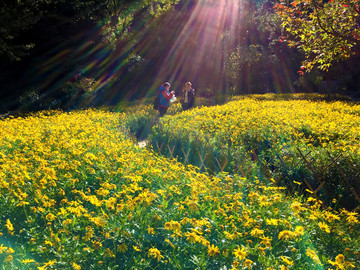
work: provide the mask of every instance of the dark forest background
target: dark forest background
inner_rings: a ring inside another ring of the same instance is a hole
[[[290,48],[283,41],[281,23],[273,10],[275,0],[253,1],[239,1],[239,9],[224,13],[220,20],[216,12],[221,1],[102,1],[59,0],[34,1],[5,1],[0,8],[0,113],[60,108],[66,110],[91,106],[113,105],[125,100],[129,101],[152,96],[162,82],[171,81],[173,90],[178,92],[186,81],[192,82],[198,96],[203,96],[219,101],[227,95],[262,93],[283,93],[306,92],[339,93],[357,97],[360,89],[359,57],[336,63],[326,72],[315,70],[300,76],[299,69],[304,56],[295,48]],[[225,8],[232,9],[229,0]]]

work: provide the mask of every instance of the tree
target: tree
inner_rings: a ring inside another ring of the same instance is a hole
[[[116,41],[119,37],[124,38],[136,19],[144,19],[143,25],[147,26],[146,22],[152,18],[156,17],[168,10],[180,0],[93,0],[89,1],[79,0],[23,0],[21,1],[1,1],[3,2],[0,8],[0,56],[4,55],[11,60],[19,61],[28,53],[30,49],[37,45],[37,40],[33,37],[41,36],[42,32],[48,33],[48,30],[42,27],[56,29],[57,24],[62,25],[66,23],[66,27],[73,29],[73,32],[77,30],[81,32],[84,25],[97,24],[102,28],[103,41]],[[45,39],[51,40],[52,36]],[[51,24],[47,24],[50,20]]]
[[[284,36],[279,40],[286,41],[290,47],[296,47],[305,53],[305,59],[299,72],[302,75],[305,71],[309,72],[313,67],[317,67],[322,70],[327,71],[332,64],[336,61],[347,59],[360,53],[360,5],[358,0],[279,0],[274,7],[282,21],[282,25],[285,31]]]
[[[72,91],[73,87],[67,87],[73,77],[80,74],[85,79],[101,80],[101,92],[105,87],[111,88],[110,80],[130,73],[128,71],[139,65],[142,59],[134,49],[139,40],[147,28],[155,23],[159,17],[180,1],[177,0],[20,0],[1,1],[0,10],[0,75],[0,84],[2,88],[0,95],[0,111],[17,110],[20,106],[19,97],[39,97],[39,103],[45,104],[52,103],[52,100],[66,100],[62,93]]]
[[[17,61],[21,59],[26,53],[30,49],[35,45],[31,42],[25,40],[21,40],[21,35],[27,30],[33,26],[38,20],[40,16],[39,10],[39,6],[42,1],[23,0],[25,1],[3,1],[0,10],[0,56],[3,55],[7,56],[11,61]]]
[[[247,93],[262,93],[270,91],[275,92],[285,92],[294,91],[294,87],[293,83],[298,76],[296,72],[300,63],[299,53],[293,48],[289,48],[285,43],[279,42],[279,38],[282,34],[281,21],[273,8],[275,0],[267,0],[255,6],[253,1],[243,1],[248,4],[245,9],[247,13],[242,20],[241,24],[242,28],[236,35],[237,38],[235,42],[236,46],[235,50],[230,50],[225,58],[226,60],[226,74],[231,85],[234,94]],[[288,75],[283,77],[284,72]]]

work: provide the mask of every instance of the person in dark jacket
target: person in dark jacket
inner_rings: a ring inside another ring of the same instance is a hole
[[[170,87],[171,87],[170,83],[166,82],[159,88],[158,93],[160,101],[159,111],[160,113],[160,117],[166,114],[167,111],[170,105],[170,100],[175,96],[175,92],[173,91],[170,92]]]
[[[195,102],[195,91],[192,87],[192,83],[190,82],[186,82],[182,90],[182,97],[180,101],[182,104],[183,111],[189,109],[193,107]]]

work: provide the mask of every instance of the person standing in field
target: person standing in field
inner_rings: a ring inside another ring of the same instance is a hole
[[[186,82],[182,90],[182,97],[180,101],[182,104],[182,106],[183,110],[187,110],[193,107],[194,106],[195,98],[195,91],[192,87],[192,83],[190,82]]]
[[[169,82],[165,82],[159,89],[158,91],[159,101],[159,107],[160,117],[161,117],[166,114],[168,109],[170,105],[170,100],[175,96],[175,92],[173,91],[170,92],[170,88],[171,86]]]

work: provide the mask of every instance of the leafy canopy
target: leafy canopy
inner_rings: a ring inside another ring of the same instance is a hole
[[[286,33],[282,40],[288,42],[289,46],[295,46],[305,52],[305,59],[299,72],[301,75],[305,71],[310,71],[314,66],[327,71],[333,62],[346,59],[360,52],[360,9],[358,0],[279,0],[274,7],[282,21],[282,25]]]
[[[24,0],[20,1],[6,1],[0,7],[0,56],[4,56],[13,61],[20,61],[28,52],[32,48],[40,42],[36,40],[31,36],[47,32],[43,27],[56,29],[57,26],[61,26],[65,22],[70,24],[72,29],[76,29],[81,33],[85,25],[92,25],[97,24],[101,27],[104,40],[116,41],[116,39],[123,38],[128,34],[135,20],[144,21],[144,26],[148,26],[148,21],[153,18],[157,17],[170,9],[173,5],[177,4],[180,0],[93,0],[89,1],[81,0]],[[44,23],[40,26],[39,21],[47,22],[49,18],[52,23]],[[54,38],[50,36],[46,39]]]

